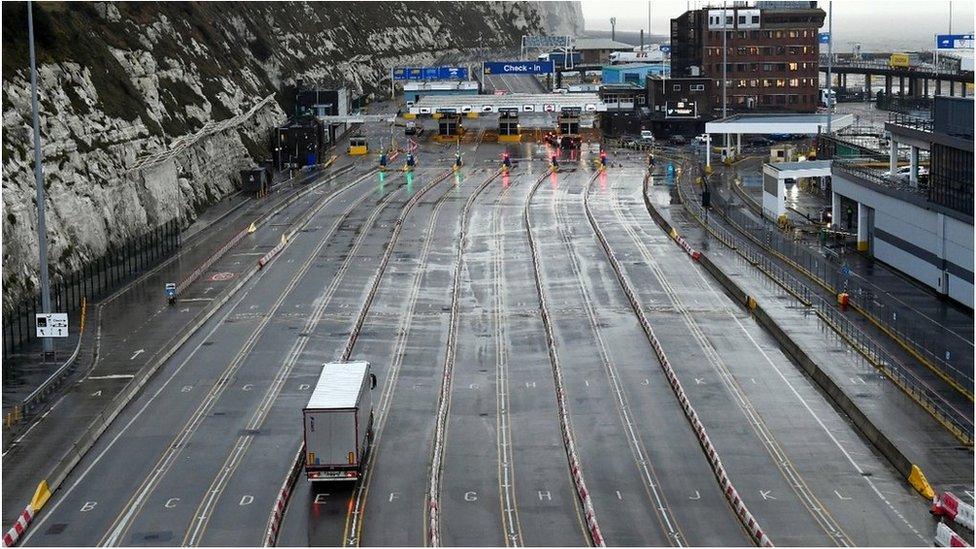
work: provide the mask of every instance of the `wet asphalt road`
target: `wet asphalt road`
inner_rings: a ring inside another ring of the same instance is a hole
[[[444,545],[584,545],[588,544],[559,429],[552,373],[542,329],[523,212],[533,186],[543,177],[529,205],[532,236],[539,246],[542,287],[547,296],[567,392],[569,414],[596,514],[608,545],[747,545],[751,542],[731,510],[587,220],[585,199],[608,239],[740,493],[775,543],[783,545],[927,545],[934,526],[925,505],[784,355],[764,332],[651,221],[640,198],[642,171],[624,166],[596,176],[583,162],[547,176],[544,147],[510,146],[518,163],[511,174],[494,180],[473,200],[461,266],[458,335],[441,480],[441,538]],[[27,545],[261,545],[271,506],[301,441],[300,414],[320,364],[339,357],[405,202],[449,166],[454,147],[425,144],[411,182],[402,174],[372,175],[334,194],[272,264],[253,279],[174,355],[87,455],[29,532]],[[283,523],[280,545],[423,545],[434,419],[445,356],[461,213],[465,203],[497,168],[501,146],[468,139],[461,145],[467,166],[426,193],[407,217],[350,358],[370,360],[380,381],[373,399],[379,425],[369,470],[363,484],[312,486],[300,477]],[[273,243],[279,233],[257,231],[254,243]]]

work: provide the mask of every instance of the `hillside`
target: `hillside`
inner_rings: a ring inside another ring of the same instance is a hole
[[[187,224],[208,206],[234,190],[238,171],[264,156],[262,144],[291,107],[289,88],[298,79],[341,82],[366,95],[389,86],[381,81],[393,66],[431,63],[436,59],[466,59],[485,49],[513,51],[524,34],[582,29],[579,3],[561,2],[119,2],[46,2],[33,4],[39,72],[42,144],[52,274],[56,277],[103,253],[109,245],[176,218]],[[3,125],[3,282],[5,307],[36,288],[37,254],[25,3],[5,2],[2,7]]]

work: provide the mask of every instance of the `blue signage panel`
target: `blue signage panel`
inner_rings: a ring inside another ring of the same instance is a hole
[[[819,43],[822,44],[829,44],[830,42],[830,33],[819,33]]]
[[[440,67],[438,73],[438,78],[442,80],[468,80],[468,69],[465,67],[454,67],[446,66],[444,67]]]
[[[466,67],[462,67],[440,66],[441,67],[416,67],[394,68],[393,73],[394,80],[468,80],[468,71]]]
[[[668,54],[666,53],[671,53],[671,45],[669,44],[661,44],[660,47],[660,51],[663,53]]]
[[[937,49],[969,49],[973,48],[974,42],[974,36],[971,34],[946,34],[944,35],[936,35],[936,45]]]
[[[486,62],[483,64],[484,74],[551,74],[554,70],[554,61],[519,61],[497,62]]]

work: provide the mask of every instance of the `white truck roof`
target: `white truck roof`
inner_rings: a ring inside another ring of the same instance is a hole
[[[328,363],[324,365],[318,381],[305,408],[310,409],[332,409],[355,408],[369,366],[367,362],[352,362],[348,363]]]

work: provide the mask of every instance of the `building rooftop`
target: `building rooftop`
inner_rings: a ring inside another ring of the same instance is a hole
[[[603,66],[603,70],[609,69],[613,70],[630,69],[640,69],[644,68],[651,69],[656,69],[670,66],[664,62],[656,62],[654,63],[625,63]]]
[[[630,51],[635,47],[629,44],[604,38],[577,38],[574,50],[609,50],[613,49]]]
[[[805,134],[810,135],[826,132],[828,114],[810,113],[793,113],[789,114],[738,114],[706,123],[706,133],[780,134]],[[853,114],[833,114],[831,120],[832,130],[837,131],[853,124]]]

